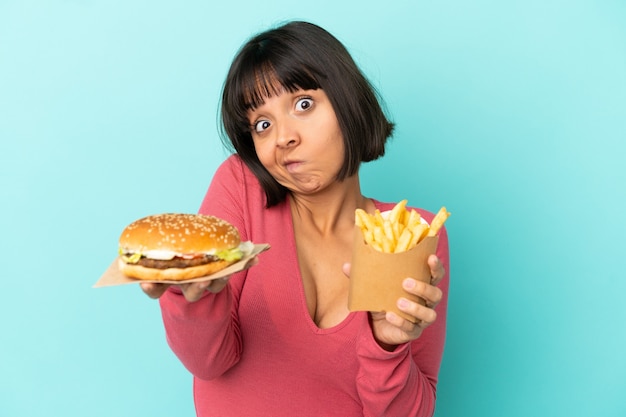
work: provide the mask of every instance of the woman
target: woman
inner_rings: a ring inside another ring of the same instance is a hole
[[[390,210],[394,206],[362,196],[358,172],[361,163],[382,157],[393,126],[384,115],[374,92],[342,44],[325,30],[306,22],[293,22],[252,37],[243,47],[233,61],[224,86],[221,109],[223,128],[235,151],[217,170],[199,211],[226,219],[239,229],[242,239],[272,245],[254,267],[221,280],[175,286],[141,284],[145,293],[159,299],[169,345],[194,377],[194,396],[198,416],[431,416],[434,411],[436,383],[444,345],[448,278],[447,233],[442,229],[437,254],[428,259],[432,276],[431,285],[406,277],[404,289],[426,300],[426,307],[400,297],[397,307],[414,318],[417,325],[392,313],[348,312],[347,303],[355,208],[362,208],[369,212]],[[433,214],[418,209],[427,221]]]

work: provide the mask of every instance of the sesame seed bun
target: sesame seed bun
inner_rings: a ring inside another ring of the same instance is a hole
[[[236,228],[224,220],[217,217],[197,214],[167,213],[144,217],[128,225],[123,231],[119,239],[119,244],[121,256],[118,265],[121,272],[130,277],[147,280],[180,280],[196,278],[212,274],[235,262],[221,259],[216,255],[220,252],[236,248],[240,245],[240,235]],[[170,254],[173,259],[151,258],[151,253]]]

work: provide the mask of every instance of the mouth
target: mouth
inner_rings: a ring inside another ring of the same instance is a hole
[[[302,161],[292,160],[288,160],[283,163],[284,166],[287,171],[291,173],[292,172],[296,171],[303,163]]]

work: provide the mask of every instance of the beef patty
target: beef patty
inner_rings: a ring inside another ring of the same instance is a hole
[[[219,261],[218,257],[211,255],[204,255],[204,256],[188,259],[176,257],[170,260],[158,260],[141,257],[137,264],[145,267],[157,269],[180,268],[190,267],[207,264],[211,262]]]

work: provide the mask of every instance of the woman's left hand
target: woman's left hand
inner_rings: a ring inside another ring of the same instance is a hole
[[[441,300],[442,292],[436,285],[441,281],[445,274],[444,267],[435,254],[427,258],[431,273],[431,279],[430,283],[421,282],[412,278],[406,278],[403,282],[404,290],[421,298],[425,301],[425,305],[421,305],[406,298],[399,298],[397,304],[399,310],[415,318],[415,324],[393,312],[371,312],[372,328],[374,337],[381,347],[390,351],[394,350],[397,345],[409,342],[419,337],[425,328],[435,322],[437,316],[434,309]]]

